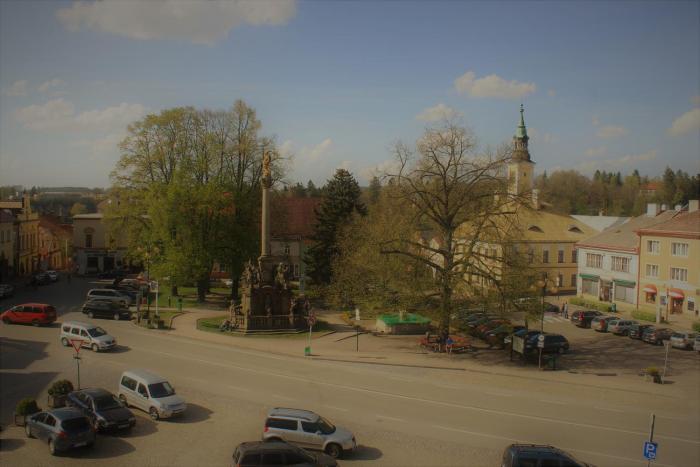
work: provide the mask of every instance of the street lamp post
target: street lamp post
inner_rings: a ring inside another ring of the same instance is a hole
[[[548,291],[553,293],[557,293],[558,291],[557,285],[552,280],[548,279],[547,273],[544,273],[543,278],[536,282],[541,291],[541,332],[544,333],[544,326],[545,304],[545,297]]]

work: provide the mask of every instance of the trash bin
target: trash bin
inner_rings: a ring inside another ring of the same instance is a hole
[[[178,312],[182,312],[182,299],[183,298],[179,297],[177,299],[177,306]]]
[[[546,367],[547,369],[556,370],[556,361],[557,357],[556,355],[552,355],[548,357],[546,363]]]

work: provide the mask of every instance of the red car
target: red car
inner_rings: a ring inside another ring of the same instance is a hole
[[[56,309],[52,306],[47,304],[33,303],[28,303],[15,306],[0,315],[1,319],[4,324],[13,324],[17,323],[24,324],[30,324],[37,326],[44,324],[50,324],[57,320],[57,316]]]

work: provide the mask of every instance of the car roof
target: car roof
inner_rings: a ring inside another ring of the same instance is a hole
[[[100,388],[84,388],[86,389],[81,389],[73,392],[78,393],[82,393],[87,395],[91,397],[108,396],[112,396],[112,393],[104,389]]]
[[[319,418],[319,415],[311,411],[301,409],[283,408],[276,407],[271,409],[268,413],[268,417],[286,417],[306,420],[309,421],[315,421]]]
[[[125,376],[135,377],[143,380],[147,384],[151,384],[168,381],[167,379],[143,369],[133,369],[131,370],[127,370],[122,373],[122,376],[127,375]]]
[[[71,326],[80,326],[88,328],[93,328],[97,327],[96,325],[88,323],[77,321],[66,321],[62,323],[62,326],[70,325]]]
[[[79,410],[75,408],[64,407],[64,408],[53,409],[46,411],[51,414],[59,420],[64,420],[76,418],[85,418],[84,414]]]
[[[33,302],[29,303],[25,303],[14,305],[17,306],[36,306],[41,307],[50,306],[52,305],[41,303],[36,303]]]
[[[238,445],[237,450],[242,454],[248,451],[268,451],[291,450],[297,451],[297,450],[301,449],[284,441],[273,440],[275,441],[259,441],[243,442]]]

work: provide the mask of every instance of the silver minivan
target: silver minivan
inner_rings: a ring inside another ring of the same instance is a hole
[[[120,293],[119,291],[111,289],[90,289],[87,294],[86,300],[104,300],[116,302],[124,306],[128,307],[131,303],[131,299],[128,295]]]
[[[311,411],[286,408],[272,408],[268,414],[262,436],[262,440],[283,440],[308,449],[321,450],[335,458],[340,458],[344,453],[352,450],[357,447],[354,435],[348,430],[334,425],[319,415]]]
[[[126,406],[133,406],[149,413],[152,419],[167,418],[181,414],[186,410],[186,404],[183,398],[175,394],[175,390],[166,379],[145,370],[137,369],[123,372],[119,382],[118,397]]]
[[[633,320],[621,319],[617,319],[619,320],[614,320],[608,323],[608,330],[614,334],[619,335],[628,335],[632,325],[638,324],[638,322]]]
[[[90,348],[95,352],[112,349],[117,345],[116,339],[107,333],[103,328],[87,323],[76,321],[66,321],[61,324],[60,341],[65,346],[71,346],[71,340],[82,340],[81,347]]]

